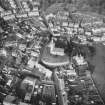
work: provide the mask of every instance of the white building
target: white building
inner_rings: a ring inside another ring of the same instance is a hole
[[[0,56],[7,56],[7,51],[5,49],[1,49],[0,52]]]
[[[73,28],[74,27],[74,23],[69,22],[69,27]]]
[[[38,7],[34,7],[33,10],[34,11],[38,11],[40,9]]]
[[[104,34],[101,38],[101,41],[105,41],[105,36]]]
[[[74,26],[74,28],[79,28],[79,24],[77,23],[75,23]]]
[[[10,11],[2,11],[0,14],[1,17],[7,16],[13,13]]]
[[[62,24],[63,27],[68,27],[69,23],[67,21],[63,21]]]
[[[13,14],[9,14],[11,15],[4,16],[3,19],[6,20],[6,21],[15,19],[15,15]]]
[[[34,57],[30,58],[30,60],[28,62],[28,67],[32,69],[35,67],[36,63],[36,60],[35,62]]]
[[[53,23],[51,22],[48,23],[50,28],[54,27]]]
[[[54,44],[53,39],[50,44],[50,53],[54,55],[58,55],[62,56],[66,55],[64,53],[64,49],[60,48],[55,48],[55,42]]]
[[[23,13],[25,14],[16,14],[16,17],[19,18],[27,18],[28,17],[27,13]]]
[[[82,28],[78,28],[78,32],[81,34],[84,34],[84,29]]]
[[[97,29],[92,29],[93,34],[102,33],[100,32],[105,31],[105,29],[103,28],[95,28]]]
[[[25,10],[25,11],[29,12],[30,10],[29,6],[28,6],[27,2],[23,1],[22,3],[23,7]]]
[[[90,38],[92,39],[92,40],[96,42],[101,42],[101,38],[99,37],[94,36]]]
[[[82,35],[78,35],[78,38],[81,40],[86,41],[87,40],[86,36]]]
[[[30,17],[34,17],[35,15],[35,17],[38,16],[39,16],[39,11],[32,11],[28,13],[29,18]]]
[[[92,32],[85,32],[85,35],[91,37],[92,36]]]
[[[15,9],[16,7],[16,5],[14,1],[13,0],[9,0],[9,2],[11,6],[11,7]]]
[[[0,12],[3,12],[4,10],[0,5]]]
[[[76,64],[79,65],[86,65],[87,63],[84,58],[84,57],[80,55],[81,56],[76,55],[78,56],[74,56],[73,59],[74,61],[75,59]]]

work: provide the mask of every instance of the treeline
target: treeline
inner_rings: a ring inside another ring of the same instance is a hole
[[[41,9],[45,11],[47,8],[54,4],[59,3],[64,3],[65,4],[65,8],[67,3],[67,5],[71,4],[74,4],[77,8],[77,10],[82,10],[87,11],[96,12],[100,14],[104,14],[105,16],[105,0],[37,0],[38,1],[39,1],[41,5],[40,4]],[[5,10],[10,9],[7,2],[9,0],[0,0],[0,6],[4,8]],[[19,1],[21,0],[16,0]],[[37,1],[35,0],[33,0],[35,1]]]
[[[100,14],[104,14],[105,16],[105,0],[74,0],[76,1],[75,4],[78,5],[78,9],[83,10],[85,10],[99,13]]]
[[[82,10],[90,11],[99,13],[100,14],[105,14],[105,0],[39,0],[41,4],[41,8],[44,10],[45,10],[52,5],[56,3],[64,3],[68,5],[69,4],[75,4],[77,8],[77,9]]]
[[[52,5],[56,3],[72,3],[72,0],[39,0],[41,5],[42,10],[45,10]]]

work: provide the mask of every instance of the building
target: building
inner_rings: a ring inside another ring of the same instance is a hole
[[[0,12],[3,12],[4,10],[0,5]]]
[[[51,30],[51,31],[54,37],[55,36],[56,38],[56,36],[60,36],[60,33],[56,27],[52,27]]]
[[[63,27],[68,27],[69,24],[68,21],[63,21],[62,24]]]
[[[16,14],[16,17],[19,18],[27,18],[28,17],[27,13],[23,13],[21,14]]]
[[[67,94],[65,90],[65,86],[64,79],[60,79],[57,74],[56,71],[54,71],[53,76],[54,80],[57,93],[58,97],[58,101],[59,105],[67,105]]]
[[[77,68],[77,69],[81,71],[82,70],[87,70],[88,68],[88,64],[86,60],[85,60],[83,56],[79,55],[81,56],[76,55],[78,56],[74,56],[73,58],[73,62]]]
[[[46,20],[48,20],[52,18],[55,18],[55,15],[51,13],[46,16]]]
[[[13,20],[15,19],[15,15],[14,14],[10,14],[5,16],[2,18],[6,21]]]
[[[8,0],[8,1],[10,4],[11,8],[16,9],[17,8],[16,4],[14,0]]]
[[[26,12],[29,12],[30,10],[29,6],[27,2],[23,1],[22,4],[23,7]]]
[[[10,11],[2,11],[0,15],[2,17],[7,16],[13,13],[9,10]]]
[[[49,84],[45,84],[43,85],[42,96],[43,100],[46,100],[46,97],[49,104],[56,103],[56,98],[55,89],[54,85]]]
[[[41,58],[41,62],[45,65],[47,65],[49,67],[55,67],[63,65],[65,65],[69,64],[69,57],[64,53],[64,49],[60,48],[56,48],[54,47],[55,45],[52,40],[49,44],[49,45],[46,46],[43,50],[43,52],[41,56],[43,56]]]
[[[64,49],[60,48],[56,48],[55,46],[55,42],[54,44],[53,39],[50,44],[50,53],[54,55],[64,56],[65,54],[64,53]]]
[[[101,37],[94,36],[90,38],[92,39],[92,40],[97,43],[97,42],[101,42]]]

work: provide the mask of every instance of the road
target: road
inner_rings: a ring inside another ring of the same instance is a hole
[[[92,58],[88,58],[88,60],[91,64],[95,66],[95,69],[92,76],[96,85],[96,86],[98,89],[101,95],[104,100],[105,103],[105,46],[101,44],[97,44],[96,46],[95,44],[96,50],[96,56],[95,54]]]

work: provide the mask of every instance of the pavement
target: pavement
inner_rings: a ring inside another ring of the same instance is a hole
[[[104,101],[105,103],[105,46],[101,44],[97,44],[95,45],[96,49],[96,56],[95,54],[92,58],[88,58],[88,60],[90,63],[91,64],[96,67],[95,68],[95,69],[92,75],[94,81],[99,92],[102,97],[102,98]]]

